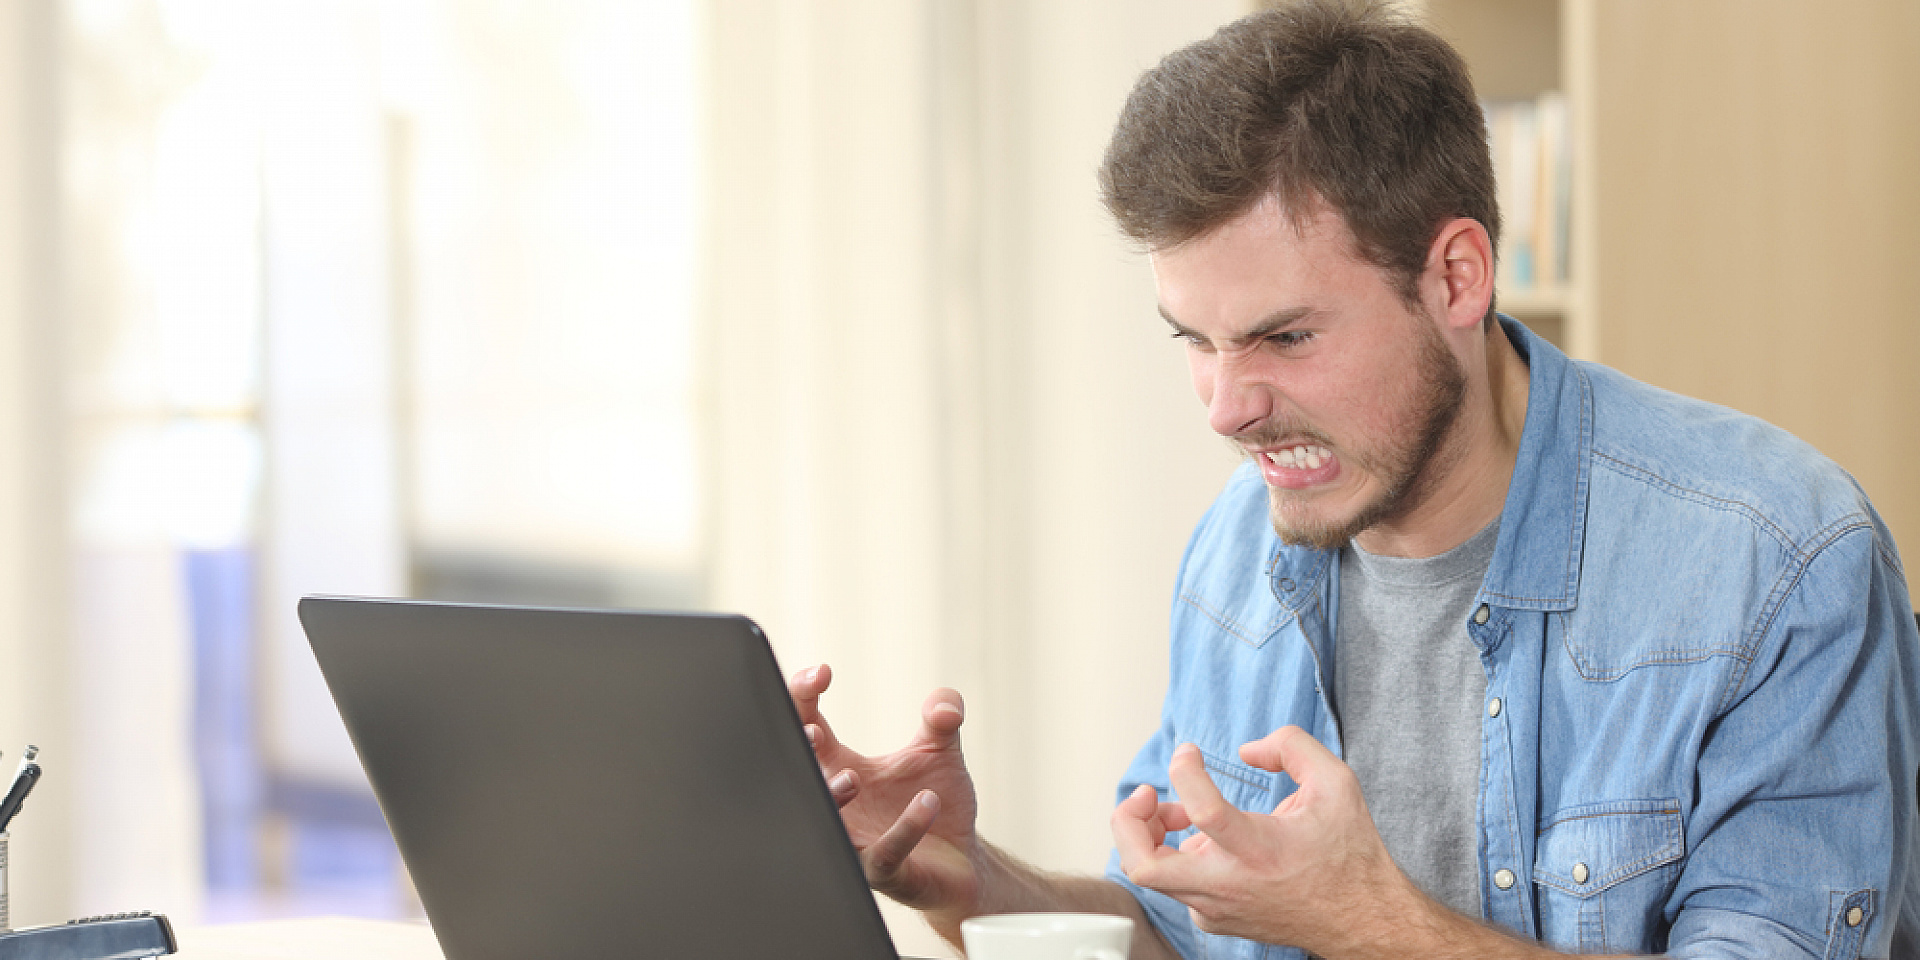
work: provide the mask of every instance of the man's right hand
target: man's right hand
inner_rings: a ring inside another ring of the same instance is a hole
[[[958,732],[964,718],[962,697],[951,689],[936,690],[922,706],[922,724],[913,739],[899,751],[869,758],[839,742],[819,709],[819,699],[831,682],[831,668],[821,665],[794,674],[789,690],[871,886],[899,902],[923,910],[968,912],[980,895],[982,846],[974,830],[977,812],[975,791],[964,764]]]

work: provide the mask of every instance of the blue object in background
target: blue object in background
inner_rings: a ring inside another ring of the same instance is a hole
[[[182,552],[189,607],[194,659],[194,735],[202,802],[206,879],[210,891],[225,892],[255,889],[260,883],[260,828],[265,792],[256,732],[255,659],[255,554],[248,546]]]

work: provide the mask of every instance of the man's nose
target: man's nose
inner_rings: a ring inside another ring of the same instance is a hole
[[[1244,433],[1269,417],[1273,410],[1273,385],[1258,371],[1258,364],[1250,362],[1249,358],[1224,355],[1217,359],[1214,374],[1214,382],[1209,404],[1210,427],[1222,436],[1233,437]]]

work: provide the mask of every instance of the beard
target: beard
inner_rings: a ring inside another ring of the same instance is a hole
[[[1304,438],[1338,452],[1342,459],[1374,476],[1380,488],[1346,518],[1318,512],[1286,490],[1269,487],[1270,521],[1283,543],[1323,550],[1337,549],[1370,526],[1404,516],[1422,502],[1436,479],[1451,466],[1451,458],[1441,458],[1446,440],[1456,421],[1466,387],[1465,371],[1423,312],[1416,311],[1413,317],[1419,339],[1414,371],[1391,436],[1373,448],[1343,448],[1309,425],[1272,420],[1232,441],[1243,450],[1278,443],[1284,438]]]

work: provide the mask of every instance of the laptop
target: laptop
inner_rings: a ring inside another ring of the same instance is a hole
[[[807,741],[766,638],[752,621],[740,616],[497,606],[309,596],[297,608],[309,642],[448,960],[640,957],[722,960],[898,960],[893,946]]]

